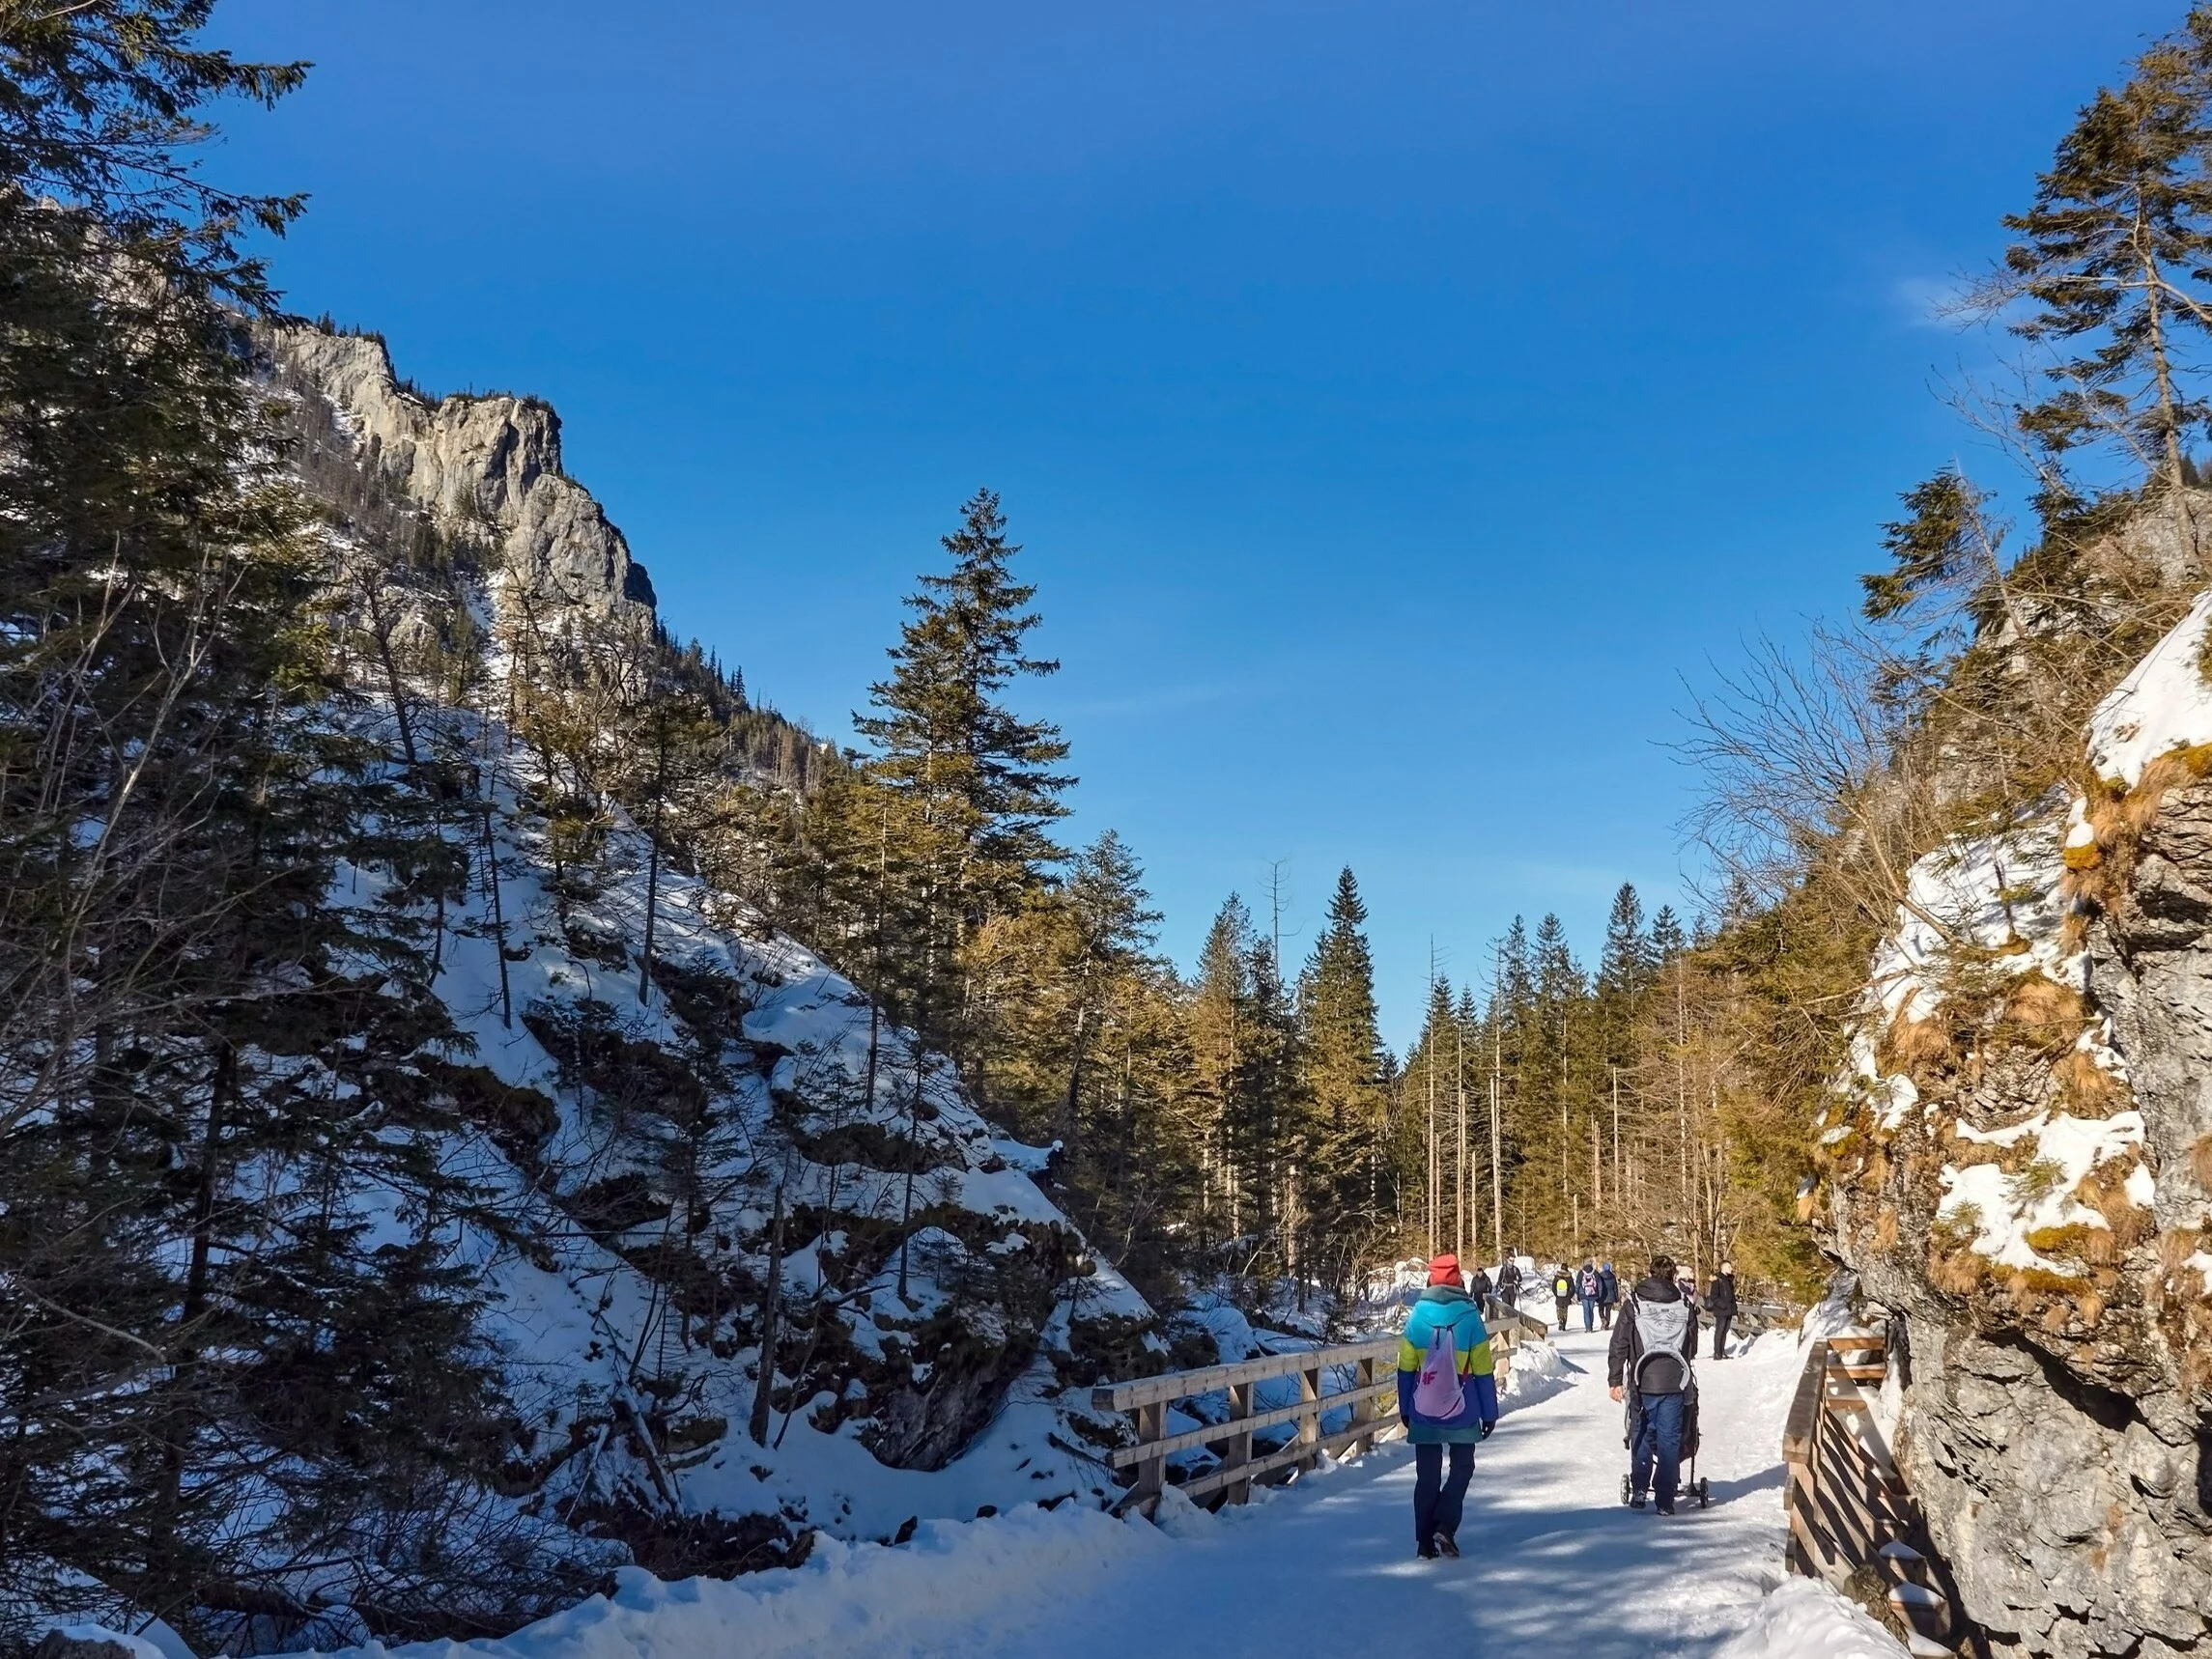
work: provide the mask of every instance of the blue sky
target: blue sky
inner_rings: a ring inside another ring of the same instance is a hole
[[[2075,108],[2183,9],[2180,0],[1869,0],[1830,9],[1750,0],[1366,0],[1356,3],[710,4],[703,0],[222,0],[213,33],[236,49],[315,59],[307,88],[272,115],[236,111],[217,164],[227,178],[313,196],[274,267],[293,305],[383,330],[403,371],[428,386],[528,389],[561,409],[570,469],[599,494],[653,574],[669,625],[743,665],[755,694],[840,739],[957,504],[981,483],[1001,491],[1064,672],[1023,696],[1073,741],[1079,837],[1113,825],[1139,850],[1183,962],[1229,889],[1255,898],[1284,859],[1290,953],[1312,940],[1338,865],[1350,862],[1368,893],[1389,1039],[1411,1035],[1431,948],[1473,973],[1513,914],[1557,910],[1589,954],[1617,883],[1677,899],[1688,780],[1666,751],[1686,691],[1754,634],[1848,609],[1896,493],[1972,442],[1930,388],[1992,349],[1929,323],[1928,297],[1991,258]]]

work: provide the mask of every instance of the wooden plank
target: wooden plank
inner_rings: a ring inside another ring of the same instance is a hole
[[[1221,1391],[1233,1385],[1295,1374],[1308,1369],[1356,1365],[1362,1359],[1396,1357],[1401,1339],[1395,1336],[1361,1343],[1255,1358],[1241,1362],[1094,1387],[1092,1399],[1095,1410],[1127,1411],[1139,1406]]]
[[[1195,1500],[1211,1494],[1234,1478],[1260,1482],[1271,1475],[1280,1474],[1322,1451],[1336,1453],[1370,1430],[1348,1429],[1309,1444],[1294,1443],[1264,1457],[1254,1460],[1233,1476],[1217,1468],[1181,1484],[1181,1491]]]
[[[1284,1406],[1236,1416],[1234,1402],[1238,1393],[1249,1397],[1252,1384],[1232,1386],[1232,1417],[1228,1421],[1164,1436],[1161,1440],[1111,1449],[1108,1455],[1109,1464],[1118,1470],[1153,1456],[1168,1456],[1194,1448],[1232,1440],[1240,1434],[1248,1440],[1252,1432],[1298,1420],[1314,1414],[1316,1405],[1323,1412],[1349,1404],[1356,1411],[1363,1397],[1370,1405],[1386,1390],[1394,1404],[1398,1388],[1394,1379],[1387,1385],[1372,1385],[1367,1389],[1322,1396],[1317,1401],[1302,1399]]]
[[[1886,1351],[1887,1337],[1882,1335],[1845,1334],[1829,1336],[1823,1339],[1830,1351],[1847,1352]]]
[[[1785,1425],[1782,1442],[1782,1453],[1785,1460],[1797,1463],[1809,1462],[1821,1414],[1827,1350],[1825,1343],[1816,1341],[1801,1378]]]

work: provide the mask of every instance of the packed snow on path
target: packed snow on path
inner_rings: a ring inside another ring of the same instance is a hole
[[[1401,1443],[1215,1515],[1171,1498],[1158,1526],[1116,1521],[1096,1511],[1026,1509],[973,1523],[928,1523],[903,1547],[824,1541],[800,1570],[670,1585],[631,1570],[615,1591],[496,1642],[418,1644],[397,1651],[409,1659],[790,1659],[852,1651],[877,1659],[1280,1659],[1285,1652],[1364,1652],[1436,1640],[1454,1653],[1632,1659],[1898,1659],[1904,1648],[1824,1586],[1783,1577],[1780,1429],[1802,1362],[1792,1334],[1768,1335],[1731,1362],[1700,1364],[1709,1510],[1687,1504],[1671,1519],[1622,1505],[1622,1414],[1604,1391],[1604,1332],[1554,1336],[1558,1372],[1510,1412],[1478,1454],[1457,1561],[1418,1561],[1410,1533],[1412,1456]]]

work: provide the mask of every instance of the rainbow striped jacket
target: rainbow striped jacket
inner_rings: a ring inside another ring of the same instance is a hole
[[[1447,1284],[1427,1289],[1410,1312],[1402,1336],[1397,1376],[1400,1412],[1412,1444],[1470,1444],[1482,1439],[1482,1425],[1498,1418],[1493,1361],[1487,1330],[1475,1302],[1462,1290]],[[1450,1419],[1428,1419],[1415,1412],[1413,1401],[1416,1382],[1435,1331],[1450,1327],[1463,1382],[1461,1412]]]

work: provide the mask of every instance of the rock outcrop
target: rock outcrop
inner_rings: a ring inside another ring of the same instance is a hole
[[[429,509],[442,523],[489,543],[511,579],[540,604],[651,617],[656,598],[647,573],[591,493],[562,471],[560,418],[551,407],[535,399],[507,395],[451,395],[433,401],[401,384],[381,338],[306,326],[272,333],[268,346],[280,373],[327,398],[368,464],[400,493]]]
[[[1915,906],[1881,952],[1853,1071],[1823,1121],[1833,1247],[1881,1308],[1903,1321],[1911,1354],[1897,1456],[1970,1614],[1999,1655],[2151,1659],[2212,1654],[2212,1261],[2204,1250],[2212,1199],[2212,689],[2200,678],[2210,605],[2202,600],[2091,721],[2089,794],[1932,854],[1915,871]]]

